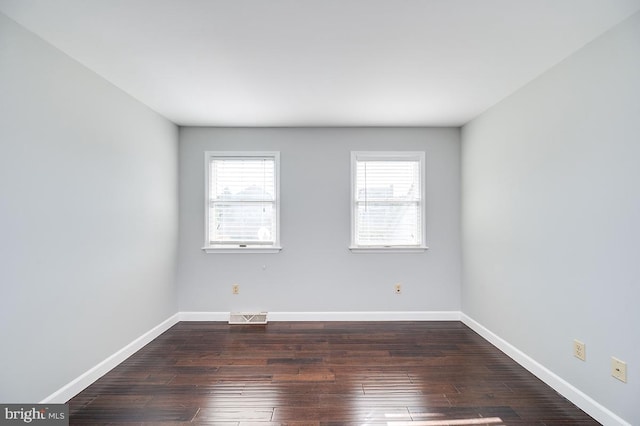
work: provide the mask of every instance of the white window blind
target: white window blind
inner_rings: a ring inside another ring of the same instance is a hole
[[[408,247],[420,248],[424,242],[423,191],[423,174],[424,154],[408,152],[356,152],[352,158],[353,200],[352,223],[352,247],[377,247],[381,248]]]
[[[205,245],[211,248],[264,248],[277,247],[279,243],[278,231],[278,153],[208,153],[207,233]]]

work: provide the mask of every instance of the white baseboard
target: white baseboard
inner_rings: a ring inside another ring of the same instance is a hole
[[[465,314],[461,313],[461,321],[530,372],[595,419],[599,422],[606,426],[631,426],[630,424],[554,373],[482,325]]]
[[[268,312],[268,321],[460,321],[460,311],[409,311],[405,312],[397,311],[358,311],[354,312]]]
[[[65,403],[105,374],[125,360],[130,356],[173,326],[179,321],[179,315],[175,314],[133,341],[118,351],[87,371],[58,390],[45,398],[40,402],[41,404],[50,403]]]
[[[460,321],[460,311],[409,311],[405,312],[399,311],[359,311],[354,312],[268,312],[267,317],[268,321]],[[179,312],[180,321],[220,321],[227,322],[229,319],[229,312]]]

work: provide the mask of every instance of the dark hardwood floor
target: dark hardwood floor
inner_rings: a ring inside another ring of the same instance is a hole
[[[180,322],[69,401],[71,424],[206,424],[247,426],[298,425],[374,425],[405,426],[474,425],[590,425],[599,424],[460,322],[326,322],[271,323],[265,326],[230,326],[224,323]]]

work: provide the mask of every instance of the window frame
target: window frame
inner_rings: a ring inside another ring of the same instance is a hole
[[[282,249],[280,241],[280,151],[205,151],[204,156],[204,176],[205,180],[204,191],[204,245],[201,249],[206,253],[279,253]],[[209,220],[210,206],[211,202],[210,197],[211,163],[213,159],[225,159],[242,158],[273,158],[274,162],[274,173],[275,199],[273,204],[275,211],[275,226],[276,230],[273,244],[265,245],[263,247],[255,245],[242,247],[239,243],[237,247],[232,244],[216,245],[211,244],[209,236]]]
[[[417,253],[426,251],[428,248],[426,245],[426,188],[425,151],[351,151],[351,178],[350,203],[351,225],[351,242],[349,248],[350,251],[356,253],[382,253],[386,252],[399,253]],[[357,165],[359,161],[418,161],[420,170],[420,199],[419,203],[420,221],[419,243],[415,245],[358,245],[356,241],[357,229],[356,231],[357,201]]]

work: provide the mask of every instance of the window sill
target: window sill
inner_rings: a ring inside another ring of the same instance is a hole
[[[249,253],[279,253],[282,249],[282,247],[203,247],[202,249],[205,253],[210,254],[226,254]]]
[[[425,252],[429,247],[423,246],[398,246],[394,247],[390,246],[350,246],[349,250],[354,253],[418,253]]]

